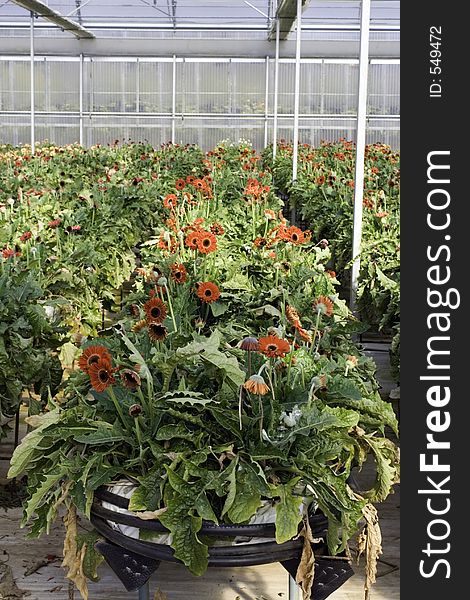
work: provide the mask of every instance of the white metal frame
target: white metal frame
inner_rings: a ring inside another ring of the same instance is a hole
[[[351,299],[350,304],[353,311],[356,307],[356,300],[360,268],[360,258],[362,234],[363,200],[364,174],[367,115],[367,92],[369,60],[370,4],[370,0],[362,0],[361,7],[361,33],[359,63],[359,75],[357,121],[356,156],[355,171],[353,241],[353,261],[351,275]]]

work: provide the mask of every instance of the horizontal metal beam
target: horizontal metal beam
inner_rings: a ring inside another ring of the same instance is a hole
[[[15,4],[56,25],[63,30],[71,33],[78,39],[94,39],[95,35],[88,30],[52,9],[43,3],[37,0],[12,0]]]
[[[265,40],[256,40],[250,39],[236,40],[236,46],[233,39],[191,39],[187,38],[159,39],[131,38],[98,38],[92,41],[84,39],[78,40],[71,38],[53,38],[37,35],[35,39],[36,55],[78,56],[81,52],[86,56],[102,56],[171,57],[174,53],[178,56],[203,57],[225,57],[252,58],[267,57],[274,58],[275,52],[274,44]],[[307,40],[302,40],[302,58],[357,58],[359,54],[359,40]],[[396,59],[400,57],[400,41],[370,41],[370,57],[376,59]],[[0,37],[0,55],[14,55],[29,54],[29,37]],[[295,41],[286,40],[280,44],[280,58],[295,58]]]
[[[281,0],[276,13],[276,19],[279,19],[279,32],[280,40],[286,40],[297,18],[297,4],[296,0]],[[268,39],[271,41],[275,39],[276,33],[276,25],[274,22],[268,35]],[[302,0],[302,12],[306,8],[309,3],[309,0]]]

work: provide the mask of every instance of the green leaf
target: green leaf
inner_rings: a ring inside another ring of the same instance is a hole
[[[29,521],[32,516],[52,487],[54,487],[63,476],[63,472],[60,471],[54,474],[47,474],[45,478],[36,489],[27,502],[25,512],[25,522]]]
[[[114,442],[124,441],[125,439],[122,434],[114,432],[111,428],[107,428],[100,426],[94,432],[89,434],[73,436],[75,440],[80,443],[92,445],[105,445]]]
[[[245,472],[236,471],[236,490],[235,497],[230,507],[227,512],[227,515],[232,523],[242,523],[248,521],[256,512],[258,508],[262,505],[260,491],[254,487],[252,482]]]
[[[238,457],[232,461],[231,466],[231,470],[227,478],[228,484],[228,491],[222,512],[220,517],[223,517],[231,508],[235,500],[236,495],[237,491],[236,472],[236,466],[238,462]]]
[[[86,533],[79,533],[77,536],[77,550],[80,551],[84,544],[86,547],[85,553],[82,565],[84,574],[87,578],[95,582],[100,580],[97,572],[99,565],[103,562],[104,558],[100,553],[96,551],[94,545],[101,537],[95,532],[88,532]]]
[[[210,399],[205,398],[201,392],[193,392],[189,390],[185,390],[181,391],[176,391],[168,392],[164,394],[160,397],[160,400],[164,400],[166,402],[173,402],[182,404],[201,405],[205,405],[215,401]]]
[[[31,462],[31,460],[35,453],[37,448],[43,437],[43,433],[48,427],[57,423],[60,419],[61,415],[58,408],[39,417],[39,426],[24,437],[20,445],[14,451],[11,461],[11,465],[8,474],[8,478],[13,478],[28,470],[27,467]]]
[[[301,522],[303,516],[300,508],[302,504],[302,498],[293,494],[293,489],[300,478],[298,477],[283,485],[277,485],[273,490],[273,495],[279,496],[280,500],[275,504],[276,514],[276,541],[280,544],[290,540],[297,535],[299,523]]]
[[[210,308],[213,315],[215,317],[221,316],[223,314],[228,310],[229,306],[227,303],[224,303],[220,301],[217,301],[210,304]]]

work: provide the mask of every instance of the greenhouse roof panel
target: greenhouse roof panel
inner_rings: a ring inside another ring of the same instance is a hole
[[[272,26],[276,9],[277,0],[235,0],[228,2],[220,0],[104,0],[50,0],[47,4],[50,9],[72,21],[79,26],[89,29],[101,29],[113,26],[123,30],[130,28],[183,30],[188,29],[248,29],[269,31]],[[359,26],[361,0],[310,0],[303,14],[303,26],[307,29],[325,28],[338,29]],[[399,28],[399,0],[372,0],[371,13],[371,27]],[[3,27],[28,24],[29,12],[16,4],[13,0],[0,0],[0,21]]]

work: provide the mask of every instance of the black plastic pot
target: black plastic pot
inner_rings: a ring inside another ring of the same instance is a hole
[[[102,500],[122,509],[127,509],[129,503],[127,499],[104,490],[98,490],[95,494],[95,501],[91,510],[91,523],[105,540],[96,546],[128,591],[139,589],[145,584],[162,561],[179,563],[170,546],[131,538],[114,529],[108,522],[122,524],[145,530],[164,533],[169,531],[157,520],[143,520],[133,516],[106,509],[101,504]],[[268,538],[266,542],[236,545],[214,546],[209,548],[209,567],[245,567],[280,562],[294,578],[302,554],[303,538],[292,540],[279,545],[271,539],[275,536],[275,524],[249,525],[217,525],[204,521],[200,534],[221,540],[240,536],[248,538]],[[322,541],[313,545],[316,557],[312,600],[324,600],[354,574],[346,558],[343,560],[323,558],[320,554],[327,549],[323,540],[327,530],[327,518],[322,514],[313,514],[310,519],[313,537]]]

